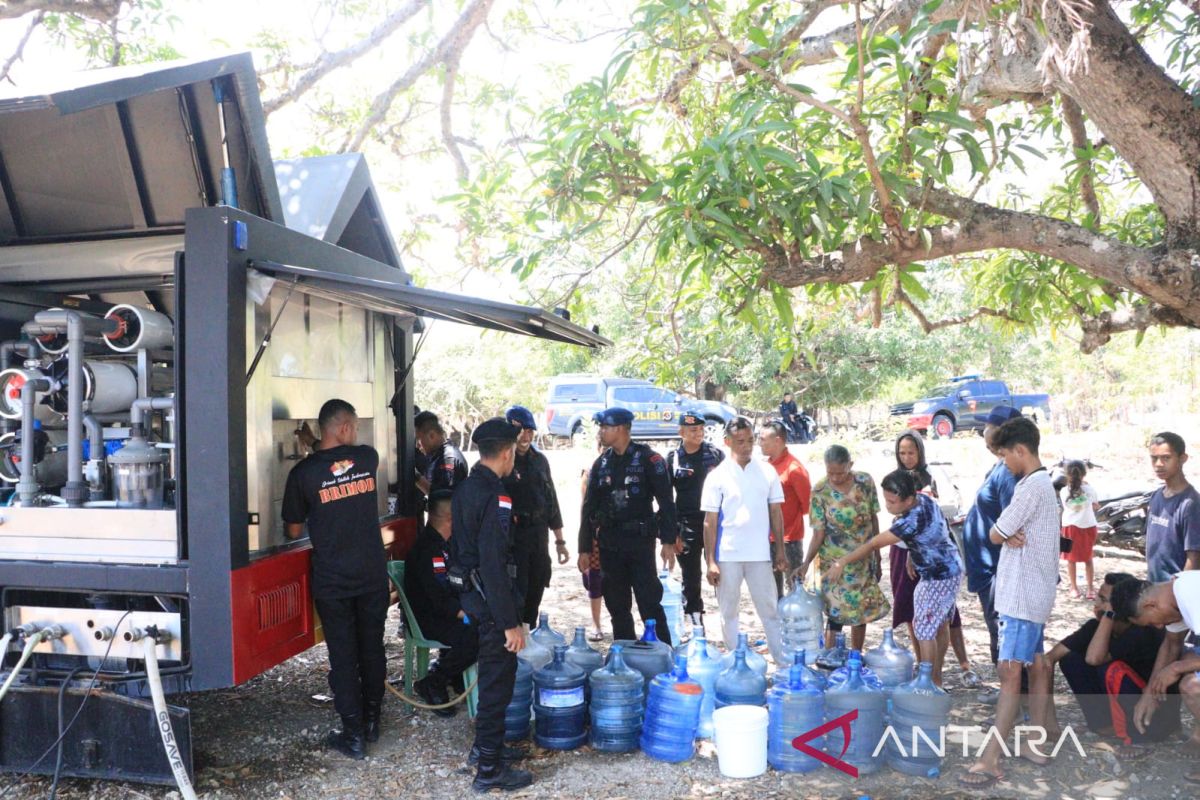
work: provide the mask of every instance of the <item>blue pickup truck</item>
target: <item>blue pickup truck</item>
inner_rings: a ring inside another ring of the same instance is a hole
[[[950,379],[950,383],[933,389],[921,400],[891,405],[890,412],[892,416],[907,417],[907,427],[937,438],[947,438],[957,431],[982,431],[989,413],[998,406],[1012,406],[1042,424],[1050,419],[1050,399],[1048,394],[1012,394],[1004,381],[983,379],[980,375],[966,375]]]
[[[545,412],[548,433],[555,436],[568,437],[582,435],[585,425],[597,411],[616,406],[629,409],[634,415],[631,435],[637,439],[666,439],[678,437],[679,416],[685,412],[697,413],[706,419],[706,437],[713,441],[720,438],[720,431],[726,422],[738,413],[734,407],[724,403],[686,398],[678,393],[658,387],[646,380],[592,375],[568,374],[551,378]]]

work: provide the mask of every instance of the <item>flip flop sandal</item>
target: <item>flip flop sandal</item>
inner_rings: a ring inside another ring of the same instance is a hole
[[[984,772],[967,772],[957,777],[957,782],[959,786],[967,789],[978,790],[988,790],[1004,780],[1004,774],[996,775]],[[984,776],[986,780],[970,779],[970,776]]]
[[[604,641],[604,636],[601,630],[594,628],[589,632],[587,637],[589,641],[596,642]]]
[[[1131,763],[1139,762],[1147,758],[1151,752],[1149,748],[1135,745],[1122,745],[1117,748],[1116,753],[1118,759],[1124,762]]]
[[[1088,591],[1086,594],[1086,599],[1090,601],[1095,600],[1096,596],[1095,591]]]
[[[971,689],[978,688],[982,682],[980,676],[973,670],[969,669],[962,673],[961,679],[964,686]]]

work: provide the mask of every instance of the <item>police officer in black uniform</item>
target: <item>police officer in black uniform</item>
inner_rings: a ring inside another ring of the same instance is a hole
[[[477,624],[479,633],[478,670],[479,703],[475,723],[475,741],[468,761],[478,764],[473,787],[478,791],[519,789],[532,783],[533,775],[510,765],[524,754],[504,745],[505,709],[511,701],[517,669],[517,654],[526,644],[520,616],[520,597],[516,587],[511,535],[512,502],[501,481],[512,471],[518,430],[500,416],[481,423],[471,438],[478,447],[480,459],[452,498],[451,581],[464,589],[461,599],[463,609]]]
[[[418,446],[423,454],[423,470],[416,482],[419,489],[428,497],[434,490],[445,489],[453,492],[466,479],[468,472],[466,460],[460,450],[447,440],[445,432],[437,416],[431,412],[423,411],[415,417],[414,424]]]
[[[464,671],[476,661],[478,649],[478,632],[461,607],[460,594],[449,584],[450,540],[452,531],[451,494],[447,489],[434,490],[429,500],[428,520],[405,559],[404,590],[423,636],[448,645],[439,652],[438,660],[426,677],[414,683],[415,692],[429,705],[443,705],[449,702],[449,687],[456,682],[460,682]],[[432,710],[435,715],[446,717],[455,716],[456,706]]]
[[[704,441],[704,417],[687,411],[680,418],[681,446],[667,454],[668,468],[675,493],[675,503],[682,549],[679,555],[686,612],[692,625],[703,626],[703,602],[701,596],[702,577],[704,576],[703,545],[704,512],[700,508],[702,487],[707,474],[725,458],[724,452]]]
[[[570,559],[563,533],[563,523],[548,458],[531,444],[537,424],[531,412],[523,406],[512,406],[504,416],[518,431],[514,470],[503,480],[513,504],[513,535],[518,589],[523,595],[522,620],[531,626],[537,625],[540,602],[551,580],[552,565],[548,545],[547,529],[554,533],[558,562],[563,565]]]
[[[306,526],[312,547],[312,598],[322,621],[330,665],[329,682],[343,727],[328,734],[325,744],[354,759],[365,758],[364,741],[377,742],[386,669],[383,635],[389,600],[386,556],[380,535],[376,476],[379,458],[374,448],[357,443],[358,420],[354,407],[340,399],[327,400],[318,413],[320,437],[316,450],[292,469],[286,483],[282,506],[286,535],[293,540],[302,537]]]
[[[670,644],[670,633],[661,603],[662,593],[654,551],[655,535],[661,542],[661,555],[668,568],[673,567],[679,546],[674,504],[666,461],[649,446],[631,441],[632,413],[625,408],[613,407],[595,415],[594,420],[599,424],[601,441],[606,449],[591,467],[582,507],[579,537],[580,570],[587,570],[594,530],[599,542],[601,571],[605,603],[612,619],[614,640],[635,639],[635,631],[631,609],[631,591],[643,620],[655,618],[658,638]]]

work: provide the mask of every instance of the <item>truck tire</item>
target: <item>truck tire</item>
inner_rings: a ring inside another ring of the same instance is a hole
[[[936,439],[951,438],[955,430],[955,424],[953,419],[950,415],[943,413],[938,413],[933,418],[930,429],[932,437]]]
[[[724,423],[719,419],[710,417],[705,419],[705,441],[709,444],[715,446],[719,446],[723,438]]]
[[[585,438],[586,432],[582,422],[577,421],[572,428],[570,438],[572,447],[581,447],[586,445]]]

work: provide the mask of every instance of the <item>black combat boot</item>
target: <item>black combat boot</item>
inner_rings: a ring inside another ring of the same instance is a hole
[[[498,752],[494,750],[480,748],[477,773],[473,783],[473,789],[477,792],[486,792],[496,788],[502,791],[512,791],[529,786],[533,781],[533,776],[531,772],[514,768],[509,764],[502,761]]]
[[[519,748],[507,745],[503,745],[500,752],[500,759],[504,764],[514,763],[522,760],[527,757],[527,753],[523,750]],[[478,746],[473,745],[469,753],[468,762],[469,766],[477,766],[479,762],[479,758],[480,752]]]
[[[360,715],[342,717],[342,729],[333,731],[328,734],[325,740],[326,745],[355,760],[362,760],[365,756],[363,729],[363,720]]]
[[[413,685],[413,689],[424,703],[433,706],[439,706],[448,703],[450,699],[445,682],[436,672],[431,672],[423,679],[416,681]],[[444,708],[429,709],[436,715],[442,717],[454,717],[457,711],[457,706],[451,706]]]
[[[378,701],[364,701],[364,737],[366,742],[370,743],[374,743],[378,741],[380,737],[380,724],[382,700]]]

